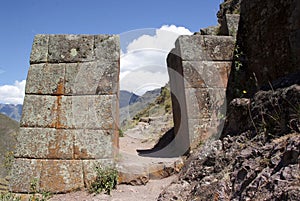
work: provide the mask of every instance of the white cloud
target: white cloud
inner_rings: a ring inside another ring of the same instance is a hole
[[[1,103],[12,104],[23,104],[23,102],[25,94],[25,88],[26,80],[22,80],[24,81],[15,81],[14,85],[4,85],[0,86],[0,101]]]
[[[146,91],[149,90],[164,86],[169,79],[168,75],[167,70],[166,58],[171,49],[175,47],[175,42],[179,35],[190,35],[193,33],[184,27],[178,27],[174,25],[165,25],[160,28],[155,30],[148,29],[150,34],[144,34],[146,30],[137,30],[134,32],[129,32],[135,35],[139,35],[139,37],[135,39],[125,47],[120,48],[123,50],[127,50],[125,52],[121,51],[121,66],[120,81],[121,89],[131,91],[136,93],[140,95]],[[121,33],[121,40],[125,40],[128,38],[123,38]],[[135,33],[141,31],[143,35]],[[127,32],[126,37],[130,37]]]

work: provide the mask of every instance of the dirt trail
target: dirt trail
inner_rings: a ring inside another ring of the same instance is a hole
[[[163,126],[159,127],[157,121],[152,124],[142,123],[124,133],[124,137],[120,137],[120,153],[119,166],[123,164],[125,168],[130,169],[145,167],[149,169],[152,164],[175,163],[173,162],[180,159],[176,158],[150,158],[138,156],[136,149],[151,149],[155,144],[161,135],[160,131],[170,129],[165,125],[169,123],[170,116],[165,122],[158,119]],[[111,192],[111,195],[107,195],[103,193],[96,195],[92,195],[87,192],[83,191],[75,192],[67,194],[55,195],[49,200],[51,201],[101,201],[155,201],[164,188],[168,186],[173,180],[177,178],[176,174],[168,177],[163,179],[159,179],[155,180],[151,179],[144,185],[137,186],[127,185],[122,184],[118,185],[116,189]],[[129,164],[133,164],[134,168]]]
[[[56,195],[51,198],[50,201],[155,201],[158,197],[162,190],[172,182],[172,181],[178,176],[174,175],[165,179],[157,180],[151,180],[145,185],[140,186],[122,185],[118,185],[116,190],[112,190],[111,195],[102,194],[94,195],[88,194],[90,193],[79,191],[81,192],[77,192],[61,195]]]

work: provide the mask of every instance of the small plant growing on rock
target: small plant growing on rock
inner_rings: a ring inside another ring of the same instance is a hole
[[[102,192],[103,191],[109,195],[110,195],[111,191],[116,188],[118,176],[118,173],[116,169],[114,168],[109,168],[103,167],[100,165],[96,165],[95,167],[96,175],[97,173],[96,180],[91,184],[90,191],[91,193],[95,193],[97,194]]]
[[[39,193],[37,189],[39,181],[39,180],[35,178],[31,180],[30,184],[30,188],[33,193],[30,197],[29,200],[30,201],[46,201],[52,197],[52,194],[49,192],[43,192],[38,195],[35,195]]]
[[[6,193],[0,193],[0,200],[3,201],[21,201],[21,197],[15,195],[9,192],[4,192]]]

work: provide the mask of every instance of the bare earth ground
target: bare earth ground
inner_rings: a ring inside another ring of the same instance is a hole
[[[158,197],[162,190],[170,184],[170,183],[178,176],[174,175],[167,178],[159,180],[151,180],[145,185],[140,186],[122,185],[118,185],[116,190],[112,190],[111,195],[102,194],[92,195],[86,192],[81,191],[67,194],[60,195],[56,195],[51,198],[50,201],[155,201]]]
[[[151,180],[145,185],[138,186],[126,185],[122,184],[117,186],[117,189],[113,190],[110,195],[103,194],[93,195],[85,191],[80,191],[67,194],[54,195],[50,200],[51,201],[110,201],[155,201],[163,190],[166,187],[174,180],[178,177],[175,175],[162,179],[158,180]],[[155,144],[158,139],[162,133],[161,131],[168,130],[169,125],[169,117],[168,120],[164,120],[158,119],[163,126],[158,126],[158,123],[156,122],[152,124],[146,124],[142,123],[136,126],[136,127],[125,132],[124,137],[120,137],[120,158],[121,162],[134,163],[134,164],[143,166],[145,163],[148,164],[154,161],[171,162],[177,159],[170,158],[168,159],[153,158],[151,159],[138,156],[136,149],[151,149]]]

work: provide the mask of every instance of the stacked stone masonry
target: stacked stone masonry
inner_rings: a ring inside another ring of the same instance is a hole
[[[225,94],[229,74],[231,67],[235,41],[234,37],[228,36],[193,35],[191,36],[181,36],[177,39],[175,47],[168,56],[167,62],[169,67],[170,83],[171,88],[176,141],[176,148],[181,147],[183,152],[187,150],[191,147],[195,147],[200,142],[214,135],[218,135],[218,127],[222,126],[222,116],[226,113]]]
[[[95,165],[99,163],[105,166],[113,166],[118,147],[118,125],[119,57],[119,37],[114,35],[37,35],[34,40],[30,60],[31,65],[28,74],[26,86],[26,92],[23,109],[23,114],[20,124],[21,128],[13,166],[10,187],[11,192],[27,193],[32,191],[31,186],[33,181],[37,182],[37,191],[44,191],[56,193],[62,193],[84,188],[89,186],[95,177]]]

